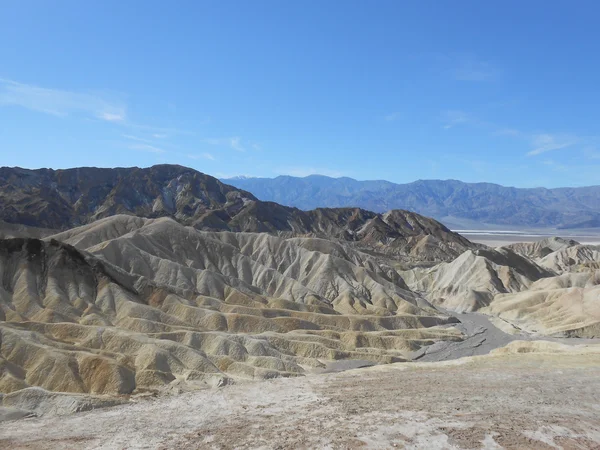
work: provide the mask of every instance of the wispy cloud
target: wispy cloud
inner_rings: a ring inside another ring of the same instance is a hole
[[[152,144],[154,143],[150,140],[145,138],[143,138],[133,135],[127,134],[123,134],[122,137],[131,140],[148,144]]]
[[[304,177],[317,174],[337,178],[344,176],[345,174],[340,171],[333,169],[314,167],[308,167],[298,166],[296,167],[285,167],[279,168],[274,170],[275,173],[282,175],[288,175],[298,177]]]
[[[213,155],[207,152],[203,152],[205,153],[197,154],[188,154],[187,157],[191,159],[197,160],[201,159],[205,159],[213,161],[217,160],[216,159]]]
[[[16,106],[58,117],[80,117],[102,121],[127,129],[131,132],[142,133],[154,139],[164,139],[172,135],[194,135],[196,132],[170,127],[161,127],[136,123],[130,120],[127,113],[127,106],[120,95],[103,91],[98,92],[92,91],[80,92],[69,90],[49,88],[15,81],[10,79],[0,78],[0,106]]]
[[[461,81],[467,81],[482,82],[495,80],[499,75],[500,71],[491,64],[485,61],[478,60],[471,56],[462,56],[457,58],[456,67],[452,72],[455,79]]]
[[[391,113],[390,113],[385,116],[384,115],[384,120],[388,122],[392,122],[397,120],[401,118],[401,113],[397,112],[393,112]]]
[[[121,122],[126,120],[126,107],[122,102],[109,99],[101,94],[83,93],[57,89],[51,89],[0,78],[0,105],[7,105],[18,106],[35,111],[52,115],[59,117],[63,117],[77,114],[110,122]]]
[[[583,149],[583,155],[589,159],[593,159],[595,160],[600,159],[600,152],[596,146],[588,146]]]
[[[195,131],[171,127],[165,127],[142,124],[136,123],[129,121],[125,121],[120,124],[131,130],[137,130],[137,132],[148,133],[149,136],[156,139],[164,139],[173,135],[196,135]]]
[[[246,174],[232,173],[220,172],[216,172],[212,175],[219,179],[224,180],[235,178],[260,178],[264,176],[262,175],[252,175]]]
[[[438,171],[440,167],[440,164],[438,160],[430,159],[426,159],[422,162],[425,164],[429,165],[431,174],[437,174]]]
[[[161,144],[157,144],[154,140],[148,138],[130,134],[122,134],[121,136],[129,141],[125,143],[125,146],[130,149],[149,152],[158,154],[169,153],[170,156],[175,157],[186,157],[195,160],[205,159],[206,160],[215,161],[216,159],[212,154],[207,152],[199,153],[188,153],[177,146],[165,141],[161,141]],[[152,137],[156,137],[153,133]]]
[[[532,136],[531,140],[532,150],[527,153],[527,156],[536,156],[550,151],[557,150],[573,146],[574,145],[580,143],[580,139],[576,136],[560,134],[551,134],[545,133],[543,134],[537,134]]]
[[[127,146],[129,149],[143,151],[158,154],[162,154],[167,152],[163,149],[152,145],[146,144],[132,144]]]
[[[220,146],[226,146],[234,150],[241,152],[245,152],[245,147],[241,143],[241,138],[236,136],[237,137],[215,138],[204,139],[204,142],[211,145]]]
[[[584,136],[571,133],[550,133],[546,132],[542,133],[538,132],[534,133],[513,128],[504,127],[488,121],[483,120],[468,113],[460,110],[449,110],[442,113],[443,128],[447,130],[459,125],[466,125],[489,130],[492,136],[505,137],[511,137],[528,143],[530,150],[526,152],[526,156],[531,157],[543,154],[552,151],[570,148],[577,145],[586,146],[583,150],[584,155],[591,159],[596,159],[595,154],[600,160],[600,153],[596,153],[596,149],[599,141],[598,137],[590,136]]]
[[[490,166],[488,162],[480,160],[466,160],[468,161],[464,161],[472,168],[472,170],[478,173],[485,173],[489,172]]]
[[[125,120],[125,114],[119,114],[104,112],[99,115],[99,118],[106,121],[113,122],[120,122]]]
[[[548,167],[552,170],[558,172],[567,172],[569,171],[569,167],[563,164],[557,163],[556,161],[552,160],[546,160],[542,162],[544,163],[543,164]]]
[[[449,110],[442,113],[442,121],[444,122],[443,129],[449,129],[457,125],[464,124],[472,120],[468,114],[463,111],[457,110]]]
[[[500,128],[492,133],[492,135],[496,136],[500,136],[517,137],[522,136],[522,132],[516,129],[512,128]]]
[[[239,137],[235,137],[230,139],[230,145],[234,150],[241,151],[245,151],[241,144],[241,140]]]
[[[470,168],[472,172],[481,174],[485,174],[490,172],[491,167],[489,162],[480,159],[464,158],[459,155],[445,154],[442,159],[448,160],[457,161],[466,167]]]

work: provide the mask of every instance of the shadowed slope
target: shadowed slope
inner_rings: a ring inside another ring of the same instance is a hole
[[[32,227],[24,225],[9,223],[0,220],[0,239],[21,238],[26,237],[30,237],[41,238],[55,233],[55,231],[48,229]]]
[[[208,211],[220,208],[234,197],[250,200],[256,200],[251,194],[220,182],[214,178],[191,169],[174,165],[158,165],[147,169],[133,168],[121,168],[109,169],[88,167],[62,170],[42,169],[34,170],[0,167],[0,203],[3,207],[0,218],[8,222],[57,229],[63,229],[90,222],[103,217],[124,213],[145,217],[158,217],[168,215],[181,220],[200,217]]]
[[[80,168],[61,170],[40,169],[0,168],[0,221],[62,230],[119,214],[153,218],[170,217],[185,225],[190,225],[198,229],[218,231],[268,232],[273,234],[304,235],[351,242],[359,247],[401,258],[408,264],[451,260],[465,250],[476,246],[436,221],[407,211],[397,210],[379,214],[357,208],[317,209],[312,211],[304,211],[270,202],[259,201],[252,194],[224,184],[212,177],[185,167],[170,165],[159,165],[148,168],[118,168],[114,169]]]

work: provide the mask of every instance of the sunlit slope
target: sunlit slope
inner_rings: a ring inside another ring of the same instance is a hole
[[[571,337],[600,337],[600,271],[580,273],[567,273],[557,277],[540,280],[532,284],[527,291],[516,293],[497,295],[488,307],[483,312],[500,317],[527,332],[548,335],[563,335]]]
[[[461,340],[462,336],[456,329],[438,327],[457,321],[436,311],[429,303],[408,289],[393,268],[369,256],[331,242],[309,238],[284,239],[264,234],[201,232],[168,219],[146,220],[128,216],[119,216],[41,241],[33,239],[1,240],[0,255],[2,333],[0,391],[10,392],[36,385],[51,391],[116,395],[181,383],[192,386],[213,385],[232,379],[250,379],[304,374],[309,367],[319,367],[328,361],[351,358],[382,362],[403,361],[413,350],[441,339]],[[59,237],[78,246],[79,250],[55,239]]]
[[[527,258],[507,249],[500,248],[495,250],[490,249],[484,250],[467,251],[450,263],[441,263],[431,268],[425,269],[418,268],[402,272],[402,276],[414,291],[422,293],[432,302],[450,310],[459,312],[468,311],[475,311],[489,304],[497,294],[524,291],[536,280],[554,275],[551,271],[543,268]]]
[[[450,263],[444,262],[427,269],[417,268],[400,273],[412,290],[419,293],[433,303],[455,312],[476,311],[500,318],[522,332],[546,335],[586,337],[600,337],[600,290],[598,286],[600,278],[600,254],[597,247],[557,238],[553,238],[533,243],[521,243],[495,249],[467,251]]]

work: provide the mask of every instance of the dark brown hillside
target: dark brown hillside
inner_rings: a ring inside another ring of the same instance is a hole
[[[460,235],[453,233],[439,222],[408,211],[397,210],[379,214],[357,208],[319,208],[308,212],[270,202],[261,202],[250,193],[225,184],[215,178],[186,167],[171,165],[158,165],[148,168],[78,168],[62,170],[42,169],[0,168],[0,219],[8,223],[60,230],[82,225],[107,217],[122,214],[151,218],[170,217],[183,224],[203,230],[282,233],[332,238],[355,243],[364,248],[391,255],[409,255],[421,261],[436,261],[452,259],[474,245]]]

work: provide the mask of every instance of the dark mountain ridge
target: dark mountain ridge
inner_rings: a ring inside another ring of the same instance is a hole
[[[407,256],[426,261],[446,260],[454,257],[475,245],[432,219],[404,210],[397,210],[381,214],[358,208],[320,208],[308,211],[259,200],[251,193],[223,183],[213,177],[182,166],[170,165],[158,165],[148,168],[118,168],[114,169],[78,168],[61,170],[43,169],[0,168],[0,219],[10,224],[19,224],[47,229],[63,230],[119,214],[124,214],[150,218],[171,217],[183,224],[203,230],[284,233],[332,238],[355,243],[364,248],[382,253]]]

